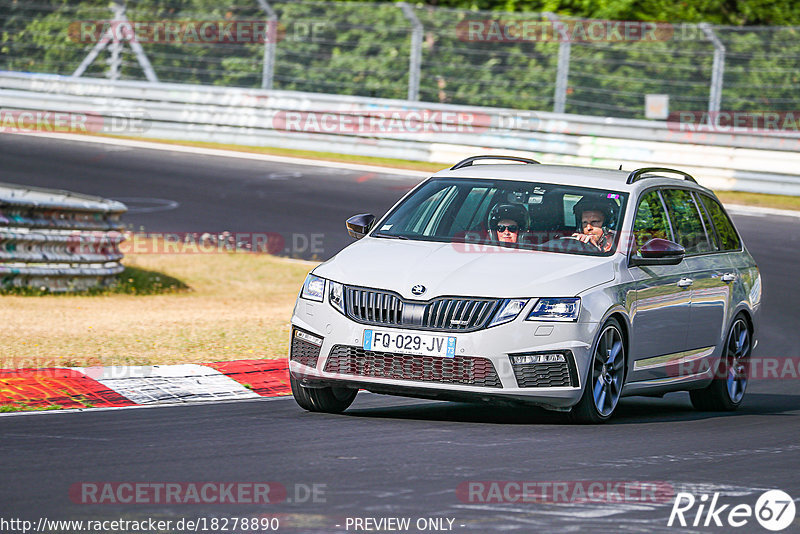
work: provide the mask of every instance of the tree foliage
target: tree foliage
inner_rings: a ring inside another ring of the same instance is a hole
[[[626,20],[707,23],[723,25],[800,25],[800,4],[791,1],[753,0],[541,0],[427,0],[424,5],[464,9],[516,12],[551,12],[564,16],[616,20]]]
[[[414,4],[414,12],[423,25],[419,98],[424,101],[539,110],[552,110],[560,44],[557,39],[504,41],[464,38],[463,25],[471,20],[509,23],[547,20],[540,12],[553,12],[564,18],[580,16],[590,19],[668,21],[675,32],[667,38],[650,42],[577,40],[571,44],[566,110],[572,113],[643,118],[645,94],[669,94],[671,111],[707,109],[714,46],[695,24],[679,25],[679,20],[734,25],[714,30],[726,47],[722,109],[793,110],[799,105],[795,88],[799,83],[800,27],[764,28],[754,24],[800,24],[800,6],[763,1],[707,0],[672,2],[661,0],[440,0],[426,4]],[[412,25],[395,3],[313,2],[270,0],[280,20],[280,39],[275,48],[274,89],[281,89],[403,99],[407,97]],[[82,21],[112,18],[108,0],[0,0],[0,69],[71,75],[95,44],[75,39],[75,23]],[[193,43],[155,42],[142,45],[161,81],[260,88],[265,51],[264,43]],[[265,14],[255,0],[238,0],[230,5],[211,0],[128,0],[127,18],[138,21],[264,20]],[[120,74],[123,79],[144,79],[143,72],[129,46],[123,49]],[[107,50],[87,69],[86,76],[105,77],[109,69]]]

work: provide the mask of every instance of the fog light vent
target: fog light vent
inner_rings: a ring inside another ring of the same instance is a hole
[[[510,354],[509,356],[519,388],[559,387],[578,387],[577,372],[575,368],[573,355],[569,350],[560,352],[528,353]]]

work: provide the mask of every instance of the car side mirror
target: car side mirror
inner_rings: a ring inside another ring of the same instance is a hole
[[[351,217],[346,221],[346,225],[349,235],[357,239],[364,237],[370,230],[375,221],[376,217],[372,214],[359,214]]]
[[[658,265],[677,265],[685,258],[685,249],[681,245],[665,239],[655,238],[646,242],[631,258],[630,264],[635,266]]]

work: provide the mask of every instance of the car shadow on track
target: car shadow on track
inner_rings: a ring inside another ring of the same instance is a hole
[[[450,402],[401,399],[371,395],[366,399],[362,393],[354,405],[344,415],[352,417],[499,424],[540,424],[553,425],[572,424],[567,413],[549,411],[536,407],[522,406],[516,407]],[[699,412],[692,407],[687,393],[670,393],[663,398],[630,397],[622,399],[615,415],[607,424],[621,424],[664,423],[760,415],[797,416],[789,412],[800,411],[800,395],[748,394],[741,408],[734,412]],[[398,404],[390,404],[395,399]]]

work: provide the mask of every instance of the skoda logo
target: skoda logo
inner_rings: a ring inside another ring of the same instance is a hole
[[[411,290],[412,294],[417,295],[421,295],[425,293],[426,289],[424,285],[419,284],[414,286],[413,286]]]

